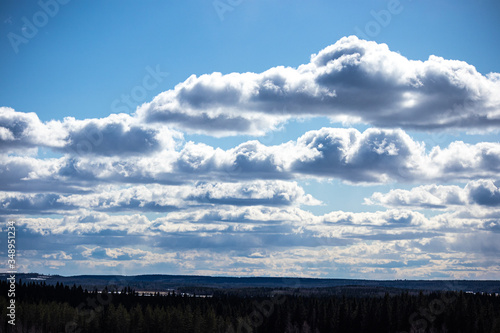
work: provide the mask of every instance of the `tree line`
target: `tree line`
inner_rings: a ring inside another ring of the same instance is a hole
[[[40,332],[117,333],[175,333],[192,332],[215,333],[257,332],[290,333],[343,332],[451,332],[455,333],[484,332],[500,333],[500,296],[459,292],[417,292],[403,291],[397,294],[388,294],[384,296],[306,295],[288,290],[263,290],[252,292],[229,292],[222,289],[214,293],[213,297],[188,296],[173,292],[166,295],[155,294],[151,296],[144,296],[129,287],[119,290],[87,290],[75,285],[71,287],[60,284],[48,285],[43,282],[18,283],[16,290],[16,326],[8,324],[7,308],[9,300],[7,296],[8,282],[0,281],[0,332],[23,332],[36,333]]]

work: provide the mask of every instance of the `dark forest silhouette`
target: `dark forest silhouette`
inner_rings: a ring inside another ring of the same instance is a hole
[[[500,332],[500,297],[484,293],[403,291],[382,296],[370,296],[352,291],[347,295],[306,294],[292,290],[275,290],[270,294],[271,289],[261,288],[234,290],[218,290],[210,297],[188,296],[173,292],[163,295],[156,293],[151,296],[143,296],[129,287],[118,290],[89,291],[75,285],[71,287],[62,284],[48,285],[44,282],[22,282],[16,286],[16,326],[8,325],[6,313],[8,284],[3,280],[0,284],[0,304],[1,312],[0,327],[2,332],[90,332],[94,333],[161,332],[204,332],[295,332],[299,333],[320,332]]]

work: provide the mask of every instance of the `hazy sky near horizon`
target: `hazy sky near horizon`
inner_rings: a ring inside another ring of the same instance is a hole
[[[25,2],[6,0],[0,4],[0,218],[4,234],[7,221],[16,220],[18,271],[65,275],[90,274],[185,274],[239,276],[288,276],[387,279],[500,279],[500,61],[500,3],[492,0],[285,1],[237,0],[203,1],[106,1],[48,0]],[[7,259],[6,234],[1,241],[0,255]]]

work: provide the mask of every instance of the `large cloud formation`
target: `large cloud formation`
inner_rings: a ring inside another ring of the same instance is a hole
[[[498,130],[500,115],[500,74],[481,75],[469,64],[432,56],[426,61],[411,61],[382,44],[347,37],[313,55],[309,63],[294,68],[274,67],[262,73],[209,74],[190,78],[139,107],[133,115],[115,113],[101,119],[76,119],[72,117],[44,122],[37,115],[0,106],[0,221],[17,220],[20,270],[48,272],[46,266],[65,274],[75,274],[93,267],[101,273],[137,274],[146,267],[150,273],[359,277],[368,274],[373,278],[498,278],[500,273],[499,247],[500,221],[500,142],[458,141],[444,144],[433,139],[423,142],[413,139],[407,129],[473,131]],[[287,120],[324,116],[334,121],[367,123],[375,126],[366,129],[322,127],[272,145],[248,138],[224,149],[203,142],[204,136],[184,136],[193,132],[217,136],[249,134],[258,136],[286,125]],[[382,206],[383,211],[364,206],[360,196],[357,211],[344,211],[326,206],[344,193],[337,187],[364,186],[365,204]],[[377,192],[366,194],[377,185]]]
[[[199,77],[193,75],[173,89],[162,93],[138,109],[137,114],[147,122],[174,124],[190,131],[222,135],[244,133],[259,134],[272,129],[279,123],[293,117],[327,116],[336,121],[362,122],[381,127],[398,127],[410,129],[477,128],[481,129],[498,128],[500,124],[500,74],[493,72],[484,77],[473,66],[461,61],[448,60],[432,55],[424,62],[410,60],[395,52],[390,51],[387,45],[361,40],[354,36],[343,38],[336,43],[311,56],[310,62],[295,68],[278,66],[261,73],[206,74]]]
[[[498,261],[498,226],[483,216],[452,214],[447,213],[428,218],[419,213],[398,209],[368,213],[356,213],[336,211],[318,217],[299,208],[255,207],[218,207],[171,212],[153,220],[139,214],[117,216],[103,213],[85,212],[60,218],[20,218],[17,223],[19,236],[28,241],[23,247],[30,257],[39,259],[28,265],[25,258],[20,258],[20,264],[34,269],[54,265],[80,270],[92,266],[104,272],[129,272],[133,267],[160,272],[165,271],[198,274],[218,274],[223,271],[230,275],[325,276],[358,277],[362,274],[369,274],[372,278],[393,277],[428,278],[434,276],[453,278],[493,278],[500,272]],[[47,236],[59,240],[48,245]]]
[[[277,145],[267,146],[257,141],[248,141],[227,150],[212,147],[202,143],[186,142],[182,144],[172,142],[171,147],[152,153],[142,151],[143,155],[133,155],[134,147],[113,149],[114,157],[105,153],[111,144],[103,143],[104,148],[97,146],[96,150],[104,154],[96,158],[94,154],[68,155],[59,158],[41,159],[35,157],[5,155],[0,164],[3,171],[0,175],[0,190],[7,190],[76,192],[102,183],[117,184],[128,184],[132,183],[173,185],[190,184],[194,181],[217,182],[229,182],[255,180],[288,180],[304,178],[337,179],[359,184],[403,182],[409,183],[426,182],[461,181],[472,179],[496,178],[500,171],[500,144],[491,142],[469,144],[459,141],[453,142],[447,147],[430,147],[427,154],[424,144],[414,140],[402,130],[377,129],[371,128],[361,132],[355,129],[323,128],[307,132],[296,140]],[[112,144],[128,146],[126,140]]]

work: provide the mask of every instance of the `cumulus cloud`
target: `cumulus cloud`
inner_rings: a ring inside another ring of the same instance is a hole
[[[44,192],[48,191],[59,192],[77,192],[82,190],[81,186],[81,182],[74,179],[64,179],[59,176],[60,171],[64,166],[64,159],[51,158],[45,159],[41,159],[25,156],[18,156],[0,155],[0,189],[6,191],[33,192]]]
[[[44,193],[29,194],[12,192],[0,192],[0,214],[45,214],[57,211],[59,211],[75,209],[76,207],[72,205],[68,205],[60,201],[61,197],[59,194],[51,193],[46,194]]]
[[[282,181],[259,181],[236,183],[202,183],[189,190],[192,192],[185,197],[189,200],[193,200],[199,203],[245,206],[263,205],[272,206],[284,206],[296,204],[313,205],[319,205],[322,203],[306,192],[296,182]]]
[[[500,145],[496,143],[479,143],[474,145],[457,142],[451,143],[447,148],[433,147],[429,154],[425,153],[425,144],[414,141],[408,134],[401,130],[376,129],[370,128],[361,133],[355,129],[324,128],[319,130],[307,132],[296,140],[274,146],[266,146],[257,141],[245,142],[234,148],[225,151],[200,144],[189,143],[184,146],[177,161],[173,163],[173,172],[195,174],[199,177],[216,177],[235,180],[252,178],[277,179],[289,179],[297,177],[337,178],[354,183],[374,183],[426,181],[430,182],[476,178],[494,177],[500,170]]]
[[[82,209],[98,211],[121,212],[127,211],[150,212],[166,212],[199,206],[229,205],[234,206],[281,206],[320,205],[321,201],[306,193],[296,182],[274,181],[256,181],[233,183],[203,183],[175,186],[152,184],[146,186],[142,185],[130,186],[99,186],[84,193],[67,194],[45,193],[0,192],[0,214],[46,214],[63,213],[69,210],[77,211]]]
[[[259,134],[275,128],[277,124],[293,117],[327,116],[336,121],[364,122],[381,127],[397,127],[417,129],[440,129],[444,128],[479,129],[498,128],[500,124],[500,75],[496,73],[481,75],[473,66],[461,61],[448,60],[432,55],[425,61],[414,61],[390,50],[387,45],[361,40],[354,36],[349,36],[311,56],[310,62],[295,68],[278,66],[261,73],[206,74],[199,77],[193,75],[173,89],[159,94],[153,101],[138,108],[137,115],[146,122],[175,124],[186,130],[221,135],[232,135],[242,133]]]
[[[105,118],[95,119],[77,120],[73,118],[65,118],[62,124],[67,132],[66,143],[63,148],[63,152],[71,154],[85,155],[90,154],[108,156],[121,156],[146,155],[163,150],[172,150],[176,148],[177,140],[182,139],[182,134],[178,132],[170,130],[166,127],[159,127],[155,128],[141,124],[134,118],[126,114],[113,114]]]
[[[500,182],[491,180],[481,180],[468,183],[465,189],[468,193],[470,203],[471,202],[479,205],[500,207]]]
[[[352,224],[356,225],[377,226],[406,226],[404,227],[413,226],[420,226],[428,223],[427,219],[420,213],[407,210],[389,210],[384,212],[375,212],[353,213],[340,211],[329,213],[323,216],[323,221],[329,224],[339,224],[348,225]]]
[[[355,129],[324,128],[308,132],[296,140],[277,145],[267,146],[257,141],[249,141],[227,150],[200,143],[188,142],[176,150],[163,150],[149,155],[129,156],[101,156],[97,158],[87,155],[77,156],[67,155],[61,158],[45,159],[6,155],[0,162],[0,168],[5,171],[0,174],[0,190],[18,190],[31,188],[30,192],[45,191],[64,191],[69,192],[80,191],[102,183],[115,184],[153,184],[173,185],[192,184],[197,181],[208,182],[229,182],[259,180],[290,180],[302,178],[340,179],[352,183],[428,182],[461,181],[472,179],[492,179],[500,173],[500,144],[491,142],[468,144],[459,141],[453,142],[447,147],[432,147],[427,154],[424,144],[414,140],[402,130],[379,129],[370,128],[361,133]]]
[[[139,123],[137,119],[126,114],[113,114],[104,118],[78,120],[70,116],[61,121],[51,121],[43,123],[35,113],[25,113],[16,111],[12,108],[0,107],[0,152],[9,153],[24,149],[46,147],[70,155],[124,156],[145,155],[162,150],[173,150],[182,138],[182,134],[165,126],[155,127]]]
[[[485,76],[465,62],[432,56],[427,61],[414,61],[390,50],[387,45],[363,40],[351,35],[342,39],[311,56],[310,62],[294,68],[278,66],[260,73],[205,74],[198,77],[194,75],[139,107],[134,116],[119,114],[100,119],[76,120],[72,118],[42,123],[36,114],[17,112],[7,107],[0,108],[0,149],[43,146],[99,155],[134,154],[149,153],[160,148],[166,136],[164,125],[176,126],[184,130],[218,136],[247,134],[262,135],[292,118],[326,116],[335,121],[361,122],[380,127],[394,127],[425,130],[449,128],[470,129],[498,129],[500,124],[500,73],[491,73]]]
[[[467,207],[471,205],[476,205],[488,207],[500,207],[500,182],[489,179],[480,179],[482,180],[469,181],[463,188],[455,185],[425,185],[414,188],[410,190],[395,189],[385,194],[378,192],[374,193],[370,198],[365,199],[365,203],[370,204],[375,204],[390,207],[408,207],[424,209],[428,208],[435,209],[454,209],[462,207]]]
[[[0,152],[8,152],[17,149],[36,148],[43,146],[58,148],[64,145],[66,134],[60,122],[54,121],[43,124],[35,113],[26,113],[18,112],[11,108],[7,107],[0,107]]]
[[[310,131],[298,139],[296,145],[303,154],[295,159],[291,164],[291,169],[300,173],[330,177],[336,177],[354,182],[386,182],[392,180],[409,180],[424,174],[425,162],[424,146],[414,141],[402,130],[387,130],[369,129],[362,133],[353,129],[336,129],[324,128],[317,131]]]

